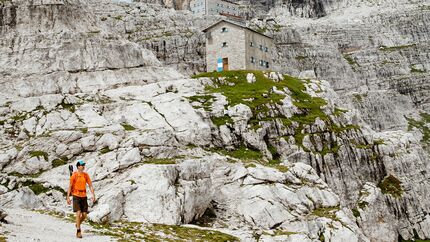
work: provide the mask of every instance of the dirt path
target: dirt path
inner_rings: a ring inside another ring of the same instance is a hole
[[[73,223],[47,215],[42,214],[35,212],[22,209],[7,209],[6,212],[8,215],[6,219],[11,223],[7,224],[2,224],[0,227],[0,235],[6,236],[6,241],[15,242],[44,241],[42,242],[84,241],[98,242],[115,241],[112,237],[97,235],[88,231],[92,228],[87,225],[82,225],[83,237],[82,239],[77,239],[75,235],[76,231]]]

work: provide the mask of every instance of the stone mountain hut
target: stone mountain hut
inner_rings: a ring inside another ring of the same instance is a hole
[[[214,24],[203,30],[206,34],[206,61],[207,71],[242,70],[269,70],[274,60],[273,59],[275,48],[272,38],[256,31],[236,23],[226,20],[222,20]]]

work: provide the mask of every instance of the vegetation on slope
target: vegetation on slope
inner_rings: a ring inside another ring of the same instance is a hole
[[[251,129],[256,130],[261,127],[263,123],[271,122],[272,123],[282,124],[286,129],[294,129],[291,133],[297,144],[306,150],[303,146],[303,138],[310,133],[305,132],[306,127],[313,124],[318,118],[326,123],[327,132],[333,132],[337,133],[360,128],[354,125],[338,126],[331,120],[333,119],[322,110],[327,103],[323,98],[312,96],[306,92],[309,81],[300,79],[285,75],[281,81],[275,81],[266,77],[262,71],[252,71],[243,70],[239,71],[231,71],[202,73],[193,77],[198,78],[204,77],[211,78],[213,85],[206,86],[204,95],[198,95],[188,98],[193,102],[199,102],[206,111],[210,111],[215,98],[215,93],[219,93],[226,97],[229,106],[233,106],[239,104],[243,104],[249,107],[252,112],[252,116],[248,124]],[[300,111],[291,117],[287,117],[281,113],[283,101],[286,95],[273,90],[284,91],[290,95],[293,103]],[[233,122],[228,115],[221,117],[211,117],[214,124],[218,126],[229,124]],[[338,144],[334,143],[330,145],[324,144],[323,150],[319,152],[322,156],[328,153],[336,153],[339,148]],[[253,83],[249,83],[246,78],[248,73],[254,74],[256,81]],[[348,110],[336,109],[331,115],[336,116],[340,116]],[[245,159],[248,154],[239,151],[244,148],[238,147],[237,150],[239,154],[243,154]],[[272,154],[276,156],[276,148],[268,147]]]

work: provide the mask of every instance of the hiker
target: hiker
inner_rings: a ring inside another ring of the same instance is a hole
[[[70,178],[70,183],[68,188],[67,197],[67,202],[69,206],[71,204],[70,195],[71,193],[73,196],[73,211],[76,212],[76,227],[77,231],[76,235],[78,238],[82,238],[81,228],[80,226],[86,218],[88,211],[88,207],[86,191],[86,185],[87,183],[92,194],[92,198],[93,204],[96,199],[93,186],[90,178],[88,173],[84,172],[85,166],[85,162],[79,159],[76,165],[77,171],[72,174]]]

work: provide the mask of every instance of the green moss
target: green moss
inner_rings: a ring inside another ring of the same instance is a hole
[[[42,184],[29,180],[26,181],[21,184],[26,187],[28,187],[33,191],[35,195],[37,195],[48,192],[51,189],[44,187]]]
[[[110,236],[115,238],[119,241],[149,241],[154,242],[158,241],[163,242],[185,241],[208,242],[215,242],[240,241],[236,237],[216,231],[210,230],[205,230],[180,226],[156,224],[148,225],[144,225],[140,223],[128,222],[123,221],[118,223],[108,224],[98,224],[90,222],[91,226],[96,229],[94,232],[101,234]]]
[[[0,120],[0,125],[4,125],[5,124],[5,120]]]
[[[356,218],[360,217],[360,213],[358,209],[355,208],[351,209],[351,210],[355,218],[356,216]]]
[[[301,80],[285,75],[282,81],[276,82],[264,76],[264,72],[258,71],[234,71],[214,72],[204,73],[194,76],[194,78],[206,77],[212,79],[213,84],[205,87],[205,94],[193,97],[192,101],[197,101],[211,104],[211,95],[214,93],[219,93],[226,97],[229,106],[233,106],[239,104],[243,104],[249,107],[253,113],[248,123],[251,130],[256,130],[262,127],[263,122],[281,123],[286,127],[293,125],[297,126],[293,135],[297,145],[302,147],[303,139],[306,134],[303,130],[309,125],[313,124],[317,118],[318,118],[327,124],[327,132],[335,132],[337,133],[360,128],[356,125],[336,126],[327,114],[323,112],[323,107],[328,104],[323,98],[310,96],[306,91],[306,84],[311,81]],[[288,89],[294,105],[301,111],[300,114],[296,114],[289,118],[285,117],[279,110],[286,95],[274,93],[273,88],[280,90]],[[218,118],[212,118],[215,124],[220,125],[232,122],[228,116]],[[246,77],[248,73],[254,74],[256,81],[253,83],[248,83]],[[339,116],[348,111],[336,108],[334,113]],[[326,149],[323,153],[330,152],[335,152],[339,148],[334,146],[331,150]],[[272,149],[272,155],[277,156],[277,152]],[[243,155],[239,154],[239,158]],[[310,151],[304,148],[305,151]]]
[[[330,153],[333,154],[338,152],[340,147],[337,142],[334,142],[331,147],[328,144],[324,143],[323,144],[323,148],[321,152],[318,153],[322,154],[320,155],[324,157],[325,155]]]
[[[156,164],[163,165],[167,165],[176,164],[176,159],[168,158],[159,158],[161,159],[151,158],[153,159],[149,159],[142,161],[145,163]]]
[[[348,110],[337,108],[336,107],[333,114],[336,116],[340,116],[345,113],[349,111]]]
[[[286,166],[281,164],[282,163],[278,160],[272,160],[267,164],[262,164],[276,169],[279,171],[284,173],[288,171],[290,169]]]
[[[21,178],[21,177],[25,177],[25,175],[21,173],[17,172],[12,172],[7,174],[10,176],[13,176]]]
[[[15,122],[19,122],[24,121],[27,117],[28,114],[26,113],[19,113],[21,114],[17,114],[12,117],[11,117]]]
[[[80,131],[84,134],[88,133],[88,128],[81,128]]]
[[[355,147],[359,149],[370,149],[374,146],[371,144],[355,144]]]
[[[76,221],[73,214],[64,214],[57,211],[51,210],[31,210],[38,213],[47,215],[61,219],[62,219],[69,222],[74,222]]]
[[[400,180],[399,180],[395,177],[392,175],[390,175],[386,177],[378,184],[378,186],[384,194],[389,194],[397,198],[401,197],[403,193],[403,191]]]
[[[127,124],[121,124],[126,131],[132,131],[136,129],[136,128],[131,125]]]
[[[295,59],[298,61],[303,61],[309,58],[308,56],[304,56],[298,55],[300,56],[296,56]]]
[[[62,108],[67,110],[73,113],[77,110],[76,109],[75,104],[68,104],[64,103],[64,100],[60,105]]]
[[[384,65],[389,64],[393,64],[397,62],[385,60],[384,61],[383,60],[381,64]]]
[[[45,161],[48,161],[48,154],[46,152],[42,151],[34,150],[36,151],[30,151],[29,153],[30,157],[36,157],[38,158],[43,157]]]
[[[225,115],[226,116],[218,117],[211,117],[211,119],[214,124],[215,125],[219,127],[219,126],[224,125],[230,123],[228,124],[233,124],[233,120],[229,116]]]
[[[385,141],[382,139],[376,139],[378,140],[374,140],[374,145],[381,145],[385,144]]]
[[[341,132],[353,130],[356,131],[360,130],[360,126],[356,125],[350,124],[340,126],[334,125],[336,124],[331,124],[330,128],[332,132],[337,133],[341,133]]]
[[[415,44],[412,44],[408,45],[402,45],[389,47],[383,46],[379,47],[379,50],[384,51],[396,51],[408,48],[414,47],[417,45]]]
[[[262,159],[263,156],[262,155],[259,151],[250,149],[244,146],[241,146],[236,149],[231,151],[225,151],[224,153],[233,157],[236,158],[244,160],[257,160]]]
[[[333,220],[339,220],[336,216],[336,214],[335,213],[340,210],[339,206],[334,206],[336,207],[324,207],[316,208],[316,209],[312,211],[312,214],[319,217],[324,217],[329,218]]]
[[[415,120],[411,118],[406,118],[408,121],[409,127],[408,125],[408,130],[410,131],[414,128],[416,128],[421,132],[423,136],[421,140],[421,141],[426,147],[430,147],[430,114],[424,113],[422,113],[420,114],[421,118],[420,120]]]
[[[201,103],[203,108],[207,111],[211,111],[211,107],[213,103],[215,97],[211,95],[196,95],[186,98],[191,102],[197,102]]]
[[[152,226],[151,230],[156,231],[161,231],[165,234],[174,237],[176,237],[176,241],[181,240],[185,240],[187,241],[191,239],[193,241],[200,241],[215,242],[239,241],[239,239],[233,236],[229,235],[216,231],[208,230],[204,230],[179,226],[175,226],[163,225],[158,224]]]
[[[275,230],[274,231],[274,235],[277,236],[287,235],[287,236],[295,234],[297,234],[297,232],[285,231],[286,230],[277,229]]]
[[[319,239],[321,242],[325,242],[325,237],[323,233],[322,233],[319,235]]]
[[[123,18],[123,16],[119,15],[117,16],[115,16],[114,19],[117,20],[122,20]]]
[[[353,95],[356,101],[361,103],[362,101],[363,103],[363,99],[362,95],[358,94],[355,94]]]
[[[67,160],[64,160],[60,158],[59,159],[55,159],[52,161],[52,165],[54,168],[57,167],[67,164]]]
[[[427,73],[425,72],[427,71],[423,70],[416,68],[416,66],[415,65],[411,65],[410,68],[411,69],[410,72],[413,73]]]
[[[264,28],[259,27],[255,30],[259,33],[263,34],[269,29],[266,27],[262,27]]]
[[[358,203],[358,207],[362,209],[363,209],[369,204],[367,202],[363,201],[362,201]]]
[[[105,154],[111,151],[109,148],[110,147],[105,147],[100,150],[100,154]]]
[[[349,65],[354,66],[358,66],[358,64],[354,58],[353,60],[353,56],[352,58],[351,54],[343,54],[343,58],[347,61]]]

